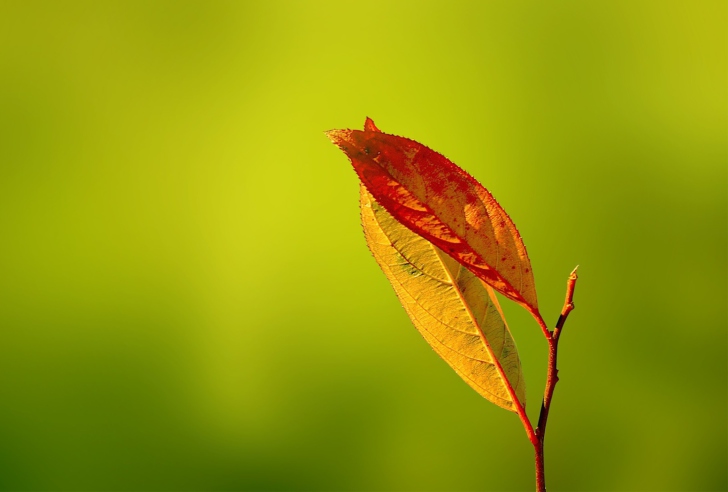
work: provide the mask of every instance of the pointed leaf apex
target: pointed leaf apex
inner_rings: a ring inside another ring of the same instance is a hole
[[[325,135],[329,138],[331,142],[343,149],[342,145],[347,141],[348,137],[352,130],[338,129],[333,130],[325,131]]]
[[[364,128],[365,131],[381,132],[382,131],[378,129],[375,124],[371,118],[367,117],[365,121]]]

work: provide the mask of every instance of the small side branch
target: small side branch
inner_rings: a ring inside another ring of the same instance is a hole
[[[573,298],[577,277],[578,266],[571,273],[567,281],[567,285],[565,302],[555,328],[547,337],[549,348],[549,354],[547,378],[545,391],[537,426],[535,430],[538,442],[534,444],[536,468],[537,491],[541,492],[545,492],[544,459],[544,441],[547,421],[554,390],[559,379],[558,374],[557,363],[558,343],[562,328],[569,314],[574,308]]]
[[[577,273],[578,265],[571,273],[567,281],[567,286],[565,302],[558,320],[552,337],[557,339],[564,324],[569,314],[574,308],[573,298],[576,282],[578,278]]]

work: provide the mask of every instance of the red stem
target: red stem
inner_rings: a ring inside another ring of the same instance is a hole
[[[535,431],[536,441],[529,433],[529,438],[534,446],[535,456],[536,476],[537,492],[546,492],[544,469],[544,443],[547,420],[555,387],[558,380],[557,357],[559,337],[564,324],[569,314],[574,308],[573,297],[577,278],[576,267],[568,278],[565,302],[553,333],[546,328],[545,333],[549,346],[548,372],[545,391],[537,426]],[[546,324],[538,314],[537,320],[543,330]]]
[[[539,440],[534,446],[535,452],[536,479],[537,491],[540,492],[545,492],[546,490],[545,486],[544,465],[543,442]]]

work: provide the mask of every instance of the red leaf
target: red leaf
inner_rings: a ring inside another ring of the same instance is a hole
[[[513,222],[491,194],[470,175],[442,155],[415,141],[379,131],[371,119],[367,118],[364,130],[331,130],[326,134],[349,158],[360,179],[377,202],[401,223],[447,253],[497,291],[522,305],[539,318],[535,286],[529,258],[522,240]]]

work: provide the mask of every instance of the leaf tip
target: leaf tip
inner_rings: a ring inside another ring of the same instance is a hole
[[[347,141],[347,138],[351,131],[349,130],[331,130],[324,132],[331,142],[340,147]]]
[[[381,133],[381,130],[379,130],[373,121],[370,117],[366,117],[364,128],[365,131],[370,131],[377,132]]]

